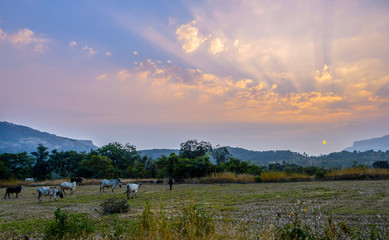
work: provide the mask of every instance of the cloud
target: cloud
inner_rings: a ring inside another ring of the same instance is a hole
[[[87,52],[92,55],[96,53],[96,52],[93,48],[86,45],[87,46],[84,46],[83,45],[82,50],[88,51]]]
[[[106,74],[102,74],[98,76],[95,78],[98,80],[100,80],[104,79],[108,76]]]
[[[220,38],[216,38],[212,40],[210,45],[209,52],[214,55],[216,55],[216,54],[221,52],[225,50],[225,47],[221,39]]]
[[[8,40],[11,44],[18,48],[28,47],[28,46],[32,47],[34,51],[39,52],[43,52],[44,49],[49,41],[49,39],[40,37],[37,37],[35,33],[31,30],[27,28],[23,28],[25,29],[21,29],[15,34],[9,34],[5,33],[1,28],[0,31],[0,39],[4,40]]]
[[[182,48],[186,53],[190,53],[196,51],[205,40],[207,40],[207,37],[201,35],[199,32],[198,28],[194,26],[196,23],[196,21],[192,21],[191,23],[181,25],[176,31],[177,36],[178,40],[182,41],[183,43]]]
[[[5,40],[7,38],[7,34],[0,28],[0,38],[1,40]]]
[[[138,55],[139,53],[137,51],[133,51],[133,55]]]
[[[198,113],[196,120],[204,119],[224,121],[275,122],[325,122],[338,121],[342,119],[346,121],[359,115],[364,112],[369,112],[387,102],[387,98],[378,97],[368,94],[355,98],[331,92],[307,91],[308,92],[286,91],[293,88],[293,83],[286,79],[270,85],[263,81],[245,78],[220,77],[210,73],[206,73],[199,69],[183,68],[176,65],[159,63],[149,59],[140,63],[135,67],[117,71],[118,87],[123,92],[123,96],[144,99],[149,104],[161,106],[169,106],[165,111],[184,111],[186,105]],[[182,117],[182,121],[189,121],[194,116],[189,113],[188,118]],[[208,111],[212,111],[212,117],[208,116]],[[359,86],[362,90],[364,85]]]
[[[106,51],[105,54],[107,56],[112,56],[112,53],[108,51]]]
[[[69,44],[70,47],[73,47],[78,45],[76,41],[71,41]]]

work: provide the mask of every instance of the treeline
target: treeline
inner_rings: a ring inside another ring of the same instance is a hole
[[[0,155],[0,179],[23,179],[29,177],[34,177],[40,180],[55,178],[77,177],[92,178],[159,178],[172,177],[178,181],[189,178],[198,178],[206,176],[212,173],[227,172],[238,174],[248,174],[260,176],[264,171],[294,173],[302,173],[319,178],[325,175],[326,169],[315,166],[308,166],[304,167],[284,161],[280,163],[273,163],[262,166],[233,158],[227,148],[218,146],[214,147],[208,142],[192,140],[180,144],[179,154],[172,153],[168,156],[163,155],[155,161],[147,155],[143,156],[137,151],[135,146],[116,142],[110,143],[96,150],[92,150],[88,153],[72,151],[60,151],[54,150],[49,152],[47,147],[39,145],[36,151],[29,154],[25,152],[19,153],[4,153]],[[369,161],[376,160],[372,165],[377,168],[389,168],[388,162],[379,157],[375,157]],[[353,167],[365,166],[357,163],[354,158]],[[211,162],[211,156],[215,161]],[[387,154],[382,152],[377,154]],[[355,153],[350,153],[353,157]]]

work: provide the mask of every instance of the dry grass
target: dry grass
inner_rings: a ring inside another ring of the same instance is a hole
[[[254,183],[255,181],[255,177],[254,175],[246,174],[237,174],[229,172],[224,172],[222,173],[215,173],[211,174],[208,176],[196,179],[193,179],[193,182],[202,183]]]
[[[288,175],[286,172],[267,172],[261,174],[261,181],[264,182],[287,182],[306,181],[310,181],[314,179],[314,176],[309,176],[308,174],[302,173],[292,173]]]
[[[262,182],[282,182],[286,181],[287,175],[285,172],[266,172],[261,174],[261,178]]]
[[[333,170],[325,174],[325,178],[329,180],[335,180],[354,179],[385,179],[389,178],[389,170],[387,169],[364,168],[343,168],[345,169],[337,170]]]
[[[275,226],[282,226],[290,221],[290,213],[293,209],[293,202],[300,200],[307,204],[307,213],[303,207],[303,213],[306,223],[315,223],[315,209],[334,214],[336,221],[343,221],[352,226],[369,226],[379,220],[385,231],[389,229],[389,190],[388,186],[389,180],[360,181],[357,185],[354,181],[293,182],[248,184],[176,184],[170,192],[168,184],[142,184],[138,194],[138,198],[127,200],[131,207],[131,211],[117,216],[113,219],[109,216],[102,215],[98,212],[100,204],[105,200],[111,197],[125,197],[123,187],[115,190],[100,194],[98,186],[90,184],[77,187],[74,194],[68,194],[62,199],[55,201],[46,197],[39,203],[36,193],[37,187],[26,187],[16,200],[13,194],[10,199],[0,199],[0,239],[10,239],[15,236],[19,239],[26,235],[33,239],[39,239],[43,237],[43,232],[49,221],[53,221],[53,213],[59,208],[72,214],[86,214],[91,222],[96,223],[96,229],[92,236],[93,239],[135,239],[127,234],[131,222],[142,217],[152,217],[144,223],[153,223],[156,228],[165,229],[163,224],[168,222],[175,217],[181,217],[181,207],[188,206],[188,199],[192,199],[196,204],[196,208],[190,208],[202,214],[204,210],[210,212],[213,208],[215,217],[221,220],[216,222],[216,232],[228,234],[232,231],[244,234],[240,236],[233,235],[218,239],[245,239],[256,238],[249,234],[260,229],[270,229]],[[145,234],[142,239],[158,239],[158,231],[147,232],[147,229],[135,228],[141,234]],[[113,231],[119,233],[122,228],[122,238],[113,236],[109,237],[103,234]],[[164,221],[159,214],[162,207],[167,220]],[[145,202],[150,202],[150,211],[145,211]],[[260,239],[281,239],[262,235]],[[226,222],[222,217],[225,213],[230,219]],[[0,196],[4,196],[5,189],[0,189]],[[193,226],[194,232],[199,225],[197,221]],[[155,233],[155,238],[146,238]],[[194,219],[189,214],[186,219]],[[125,179],[130,182],[137,179]],[[172,224],[181,223],[173,220]],[[324,223],[327,219],[321,216]],[[204,237],[201,239],[213,239]]]

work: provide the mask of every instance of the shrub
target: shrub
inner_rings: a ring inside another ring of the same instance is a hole
[[[75,238],[84,238],[88,236],[95,231],[95,224],[89,220],[86,214],[69,214],[65,212],[58,208],[54,213],[56,219],[46,227],[44,231],[45,235],[45,239],[54,239]]]
[[[111,197],[102,202],[100,206],[101,206],[103,214],[104,214],[123,213],[129,211],[130,207],[126,199],[122,197],[120,198]]]

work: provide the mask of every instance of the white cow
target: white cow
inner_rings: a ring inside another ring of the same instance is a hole
[[[47,196],[49,196],[49,201],[53,195],[54,198],[56,202],[57,200],[57,198],[55,197],[60,196],[58,197],[63,198],[63,194],[61,190],[60,192],[56,187],[42,187],[37,190],[37,191],[39,195],[38,198],[38,199],[41,203],[41,197],[42,195]]]
[[[100,190],[100,194],[102,189],[105,194],[104,188],[107,187],[112,187],[112,192],[114,192],[114,190],[117,186],[121,187],[122,180],[119,178],[117,179],[109,179],[111,180],[104,179],[101,181]]]
[[[35,182],[38,180],[35,178],[25,178],[25,180],[23,181],[28,182]]]
[[[130,198],[130,196],[132,192],[132,196],[131,198],[133,198],[135,194],[136,199],[137,197],[137,192],[140,187],[141,183],[140,182],[138,183],[134,183],[136,184],[130,183],[126,185],[127,191],[126,189],[127,199],[131,199]]]
[[[66,196],[66,194],[65,190],[68,189],[70,189],[70,193],[73,194],[74,189],[75,190],[77,184],[75,181],[71,183],[69,182],[64,182],[60,184],[60,191],[62,191]]]

